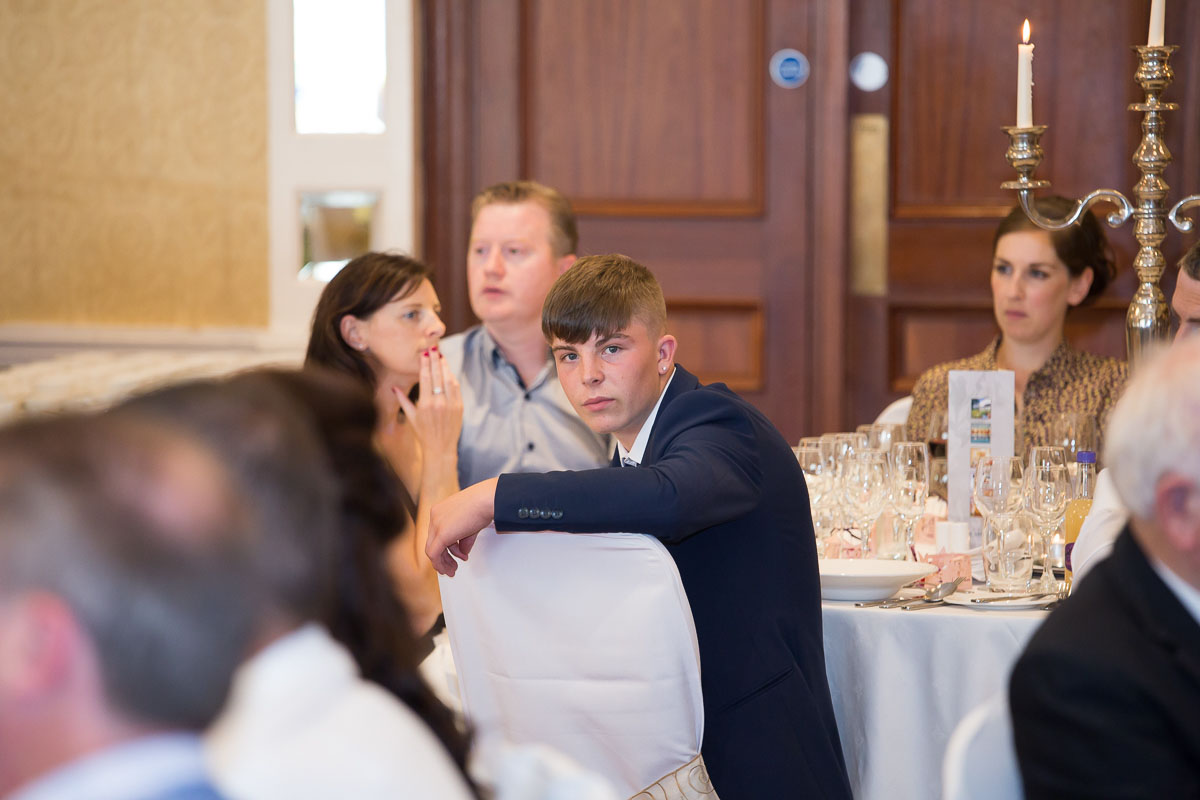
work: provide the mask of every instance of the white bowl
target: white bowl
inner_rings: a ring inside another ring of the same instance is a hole
[[[897,593],[902,586],[933,573],[938,569],[934,565],[920,562],[867,559],[818,559],[822,595],[823,599],[865,601],[886,599]]]

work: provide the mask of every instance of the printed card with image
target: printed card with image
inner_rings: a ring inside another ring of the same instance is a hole
[[[1014,451],[1014,375],[1011,371],[993,370],[989,371],[950,371],[948,375],[949,388],[947,414],[948,427],[947,464],[948,518],[952,521],[970,521],[972,505],[971,501],[974,466],[980,458],[988,456],[1011,457]]]

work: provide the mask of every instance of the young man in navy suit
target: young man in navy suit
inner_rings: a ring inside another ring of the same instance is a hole
[[[674,557],[692,609],[700,651],[705,722],[702,751],[715,791],[724,800],[760,800],[783,797],[849,798],[851,794],[832,709],[824,663],[815,544],[805,482],[787,442],[762,414],[721,384],[705,386],[674,362],[676,339],[667,333],[664,295],[650,271],[623,255],[584,257],[554,283],[543,308],[543,330],[552,347],[561,384],[577,413],[596,433],[613,433],[619,445],[613,468],[541,474],[505,474],[466,489],[434,507],[427,553],[440,572],[453,576],[457,557],[466,560],[477,532],[494,519],[499,531],[644,532],[661,540]]]

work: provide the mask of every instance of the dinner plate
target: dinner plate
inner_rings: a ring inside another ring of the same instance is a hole
[[[997,594],[986,590],[973,590],[957,592],[945,598],[944,602],[948,604],[966,607],[977,610],[989,611],[1010,610],[1028,610],[1037,609],[1050,602],[1054,599],[1052,595],[987,602],[972,602],[971,599],[977,597],[982,598],[993,597]]]
[[[822,598],[832,600],[870,601],[886,599],[897,593],[904,585],[933,573],[937,569],[934,565],[921,562],[866,559],[818,559]]]

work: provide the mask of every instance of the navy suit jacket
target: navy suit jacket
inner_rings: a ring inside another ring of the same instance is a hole
[[[499,476],[494,515],[498,531],[525,531],[549,528],[578,533],[620,531],[645,532],[661,540],[675,559],[693,613],[700,652],[705,723],[702,751],[715,789],[722,800],[764,800],[787,797],[850,798],[851,794],[829,692],[823,652],[819,583],[813,527],[804,478],[788,443],[761,413],[721,384],[705,386],[679,366],[660,405],[641,467]]]
[[[1098,564],[1079,588],[1039,629],[1014,667],[1010,688],[1015,743],[1027,799],[1200,798],[1200,626],[1152,567],[1127,527],[1117,539],[1111,556]]]

